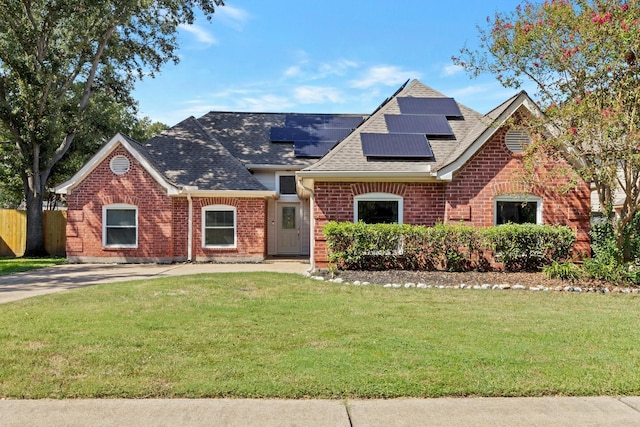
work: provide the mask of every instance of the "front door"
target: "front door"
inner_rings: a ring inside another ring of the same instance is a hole
[[[300,203],[280,203],[277,205],[278,213],[278,227],[277,246],[278,254],[283,255],[300,255]]]

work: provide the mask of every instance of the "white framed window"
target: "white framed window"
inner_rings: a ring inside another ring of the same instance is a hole
[[[368,193],[354,197],[354,222],[362,221],[368,224],[385,223],[396,223],[401,224],[403,221],[403,198],[394,194],[382,193]]]
[[[276,191],[280,196],[280,200],[291,201],[297,201],[298,197],[296,189],[296,184],[295,175],[291,172],[276,172]]]
[[[103,206],[103,247],[126,248],[137,248],[138,244],[138,210],[137,206],[126,204],[113,204]]]
[[[495,225],[499,225],[509,223],[521,224],[525,223],[542,224],[542,198],[537,196],[524,194],[526,195],[504,195],[495,197],[494,210],[494,221]]]
[[[208,248],[235,248],[237,240],[237,212],[235,207],[226,205],[211,205],[202,208],[202,246]]]

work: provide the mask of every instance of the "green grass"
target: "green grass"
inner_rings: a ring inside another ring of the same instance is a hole
[[[462,396],[620,395],[640,395],[640,298],[635,295],[615,295],[433,289],[387,289],[377,286],[360,287],[318,282],[295,275],[264,273],[241,273],[192,276],[102,285],[4,304],[0,310],[0,398],[178,397],[367,398]]]
[[[39,268],[47,267],[66,263],[66,258],[57,257],[37,258],[8,258],[0,257],[0,276],[27,271]]]

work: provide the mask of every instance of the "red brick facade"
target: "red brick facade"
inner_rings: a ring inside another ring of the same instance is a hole
[[[188,257],[188,201],[186,197],[170,197],[167,192],[127,151],[120,147],[107,156],[77,187],[72,189],[67,197],[68,210],[67,233],[67,256],[71,262],[164,262],[185,261]],[[194,261],[213,261],[236,260],[257,261],[262,260],[266,253],[266,200],[262,198],[194,198],[192,208],[193,216],[192,257]],[[126,204],[136,206],[138,213],[138,242],[136,248],[111,248],[103,246],[103,207],[112,204]],[[235,248],[202,248],[202,238],[201,217],[202,207],[215,204],[233,206],[237,213],[237,240]],[[131,165],[129,171],[121,176],[112,172],[109,165],[111,159],[117,155],[128,156]]]
[[[505,143],[505,131],[500,131],[457,172],[451,182],[421,183],[379,183],[316,182],[314,191],[315,201],[313,208],[315,227],[312,234],[315,238],[314,261],[317,268],[327,267],[327,249],[322,227],[330,221],[354,221],[354,196],[369,193],[385,193],[401,196],[403,200],[403,223],[430,226],[438,222],[462,222],[476,226],[494,226],[495,197],[503,195],[528,193],[542,198],[542,223],[567,225],[576,231],[577,239],[575,253],[589,254],[590,202],[590,190],[588,184],[582,182],[566,193],[554,191],[568,183],[568,177],[552,177],[544,185],[527,192],[517,181],[523,172],[523,156],[510,152]]]

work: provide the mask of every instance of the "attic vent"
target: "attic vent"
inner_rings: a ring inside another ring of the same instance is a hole
[[[530,136],[526,130],[519,130],[511,129],[506,134],[506,144],[510,151],[514,153],[521,153],[525,151],[526,147],[530,144],[531,140]]]
[[[128,158],[122,155],[119,155],[112,158],[110,162],[110,168],[113,173],[117,175],[122,175],[128,172],[130,167],[130,162]]]

